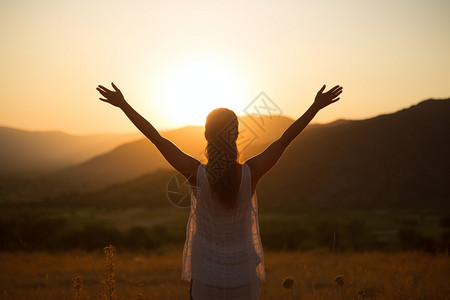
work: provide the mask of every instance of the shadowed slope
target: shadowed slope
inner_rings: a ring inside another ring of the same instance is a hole
[[[343,122],[334,126],[317,127],[305,132],[293,144],[279,163],[261,183],[260,188],[262,207],[268,210],[282,210],[307,203],[333,203],[337,206],[350,203],[354,206],[380,203],[387,204],[409,204],[418,203],[423,205],[429,202],[446,203],[450,197],[450,191],[447,187],[449,178],[450,162],[450,99],[445,100],[428,100],[412,107],[392,114],[383,115],[367,120]]]

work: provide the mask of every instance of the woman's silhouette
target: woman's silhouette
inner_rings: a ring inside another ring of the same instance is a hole
[[[128,104],[119,89],[112,83],[113,91],[100,85],[96,88],[104,98],[99,99],[120,108],[140,131],[155,145],[169,163],[178,171],[185,176],[194,189],[191,198],[191,209],[186,232],[186,239],[183,254],[182,279],[191,281],[191,299],[256,299],[260,296],[259,281],[265,281],[264,261],[259,231],[257,210],[256,187],[261,178],[275,165],[287,147],[309,123],[319,110],[338,100],[343,88],[337,85],[324,94],[325,84],[318,92],[313,103],[308,110],[287,129],[281,136],[262,152],[243,163],[239,164],[236,142],[238,135],[238,120],[233,111],[223,108],[215,109],[208,115],[205,126],[205,137],[207,141],[206,153],[207,163],[203,165],[196,159],[183,152],[169,140],[161,136],[157,130]]]

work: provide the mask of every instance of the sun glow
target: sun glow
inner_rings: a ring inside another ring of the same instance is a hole
[[[240,109],[243,103],[244,93],[243,81],[240,77],[238,72],[234,69],[231,64],[224,59],[217,57],[202,55],[186,59],[179,63],[174,63],[172,67],[168,69],[162,77],[158,88],[159,99],[161,99],[161,105],[162,113],[166,119],[170,120],[170,124],[175,127],[189,125],[200,125],[204,124],[207,114],[212,110],[219,107],[225,107],[234,110]]]

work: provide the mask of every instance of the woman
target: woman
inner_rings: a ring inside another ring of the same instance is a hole
[[[260,296],[259,281],[265,281],[264,262],[259,230],[257,211],[256,187],[261,178],[275,165],[287,147],[309,123],[319,110],[339,100],[338,96],[342,93],[342,87],[336,86],[324,93],[325,85],[319,90],[311,107],[284,132],[282,136],[258,155],[241,164],[238,161],[238,153],[236,143],[238,136],[238,119],[232,110],[221,108],[214,110],[208,115],[205,127],[205,137],[207,141],[206,154],[208,160],[205,165],[183,152],[169,140],[161,136],[157,130],[128,104],[119,89],[112,83],[113,91],[100,85],[96,88],[104,98],[99,99],[120,108],[140,131],[155,145],[169,163],[178,171],[186,177],[193,189],[190,216],[188,221],[183,256],[182,279],[191,281],[191,299],[199,300],[204,299],[256,299]]]

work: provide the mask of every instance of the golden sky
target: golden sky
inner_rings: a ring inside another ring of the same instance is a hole
[[[1,0],[0,5],[0,125],[32,130],[61,130],[71,133],[128,132],[136,130],[119,110],[99,100],[95,88],[99,83],[108,86],[112,80],[123,92],[127,100],[158,129],[172,128],[194,123],[202,125],[209,110],[220,106],[232,109],[241,115],[260,92],[264,91],[285,115],[298,118],[312,102],[315,94],[322,84],[344,86],[344,93],[340,102],[321,111],[314,121],[322,123],[341,118],[360,119],[391,112],[410,106],[428,98],[450,98],[450,0],[309,1],[123,1]]]

